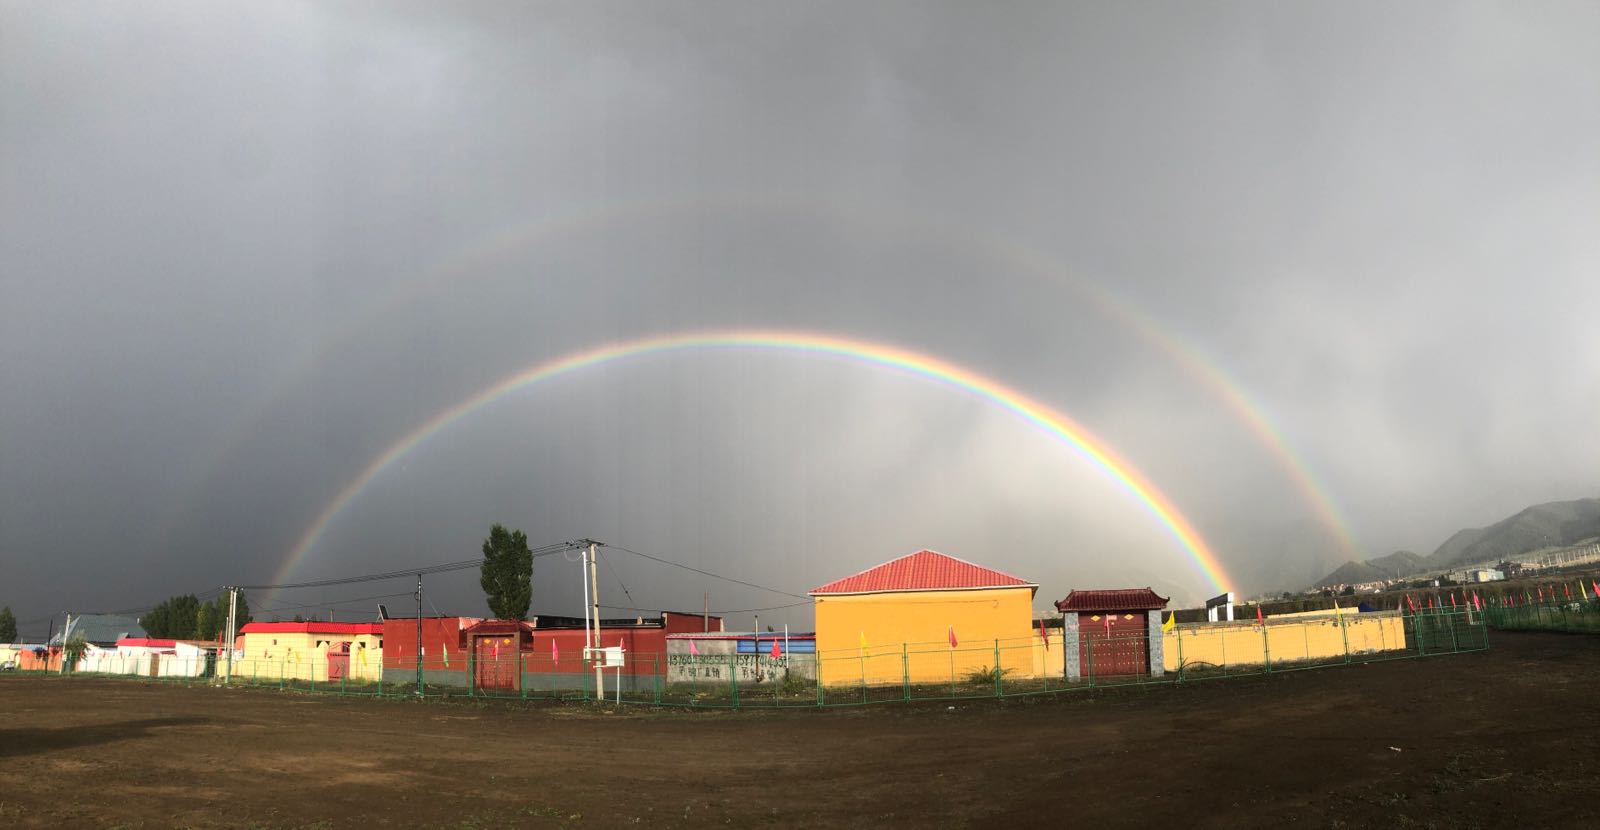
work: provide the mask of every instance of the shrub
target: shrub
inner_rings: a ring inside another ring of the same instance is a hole
[[[1008,668],[984,666],[970,671],[966,675],[968,682],[977,685],[993,685],[1002,679],[1005,675],[1012,673],[1015,669]]]

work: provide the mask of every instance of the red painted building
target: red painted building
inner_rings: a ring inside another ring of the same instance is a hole
[[[494,691],[581,689],[593,681],[593,667],[584,662],[585,631],[582,619],[544,615],[525,622],[458,617],[424,618],[422,639],[425,682],[434,685],[479,688]],[[696,613],[663,612],[659,618],[602,619],[598,646],[607,647],[621,646],[627,656],[621,673],[625,684],[641,685],[666,672],[667,634],[722,631],[721,617]],[[417,619],[393,618],[384,621],[384,674],[387,682],[414,682],[417,665]],[[615,670],[606,670],[608,682],[616,676]]]

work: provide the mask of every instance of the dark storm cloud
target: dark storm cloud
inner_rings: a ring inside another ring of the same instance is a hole
[[[917,348],[974,368],[1067,412],[1120,449],[1185,509],[1248,590],[1297,584],[1346,554],[1262,443],[1186,365],[1105,311],[1096,290],[1121,298],[1195,358],[1226,370],[1269,416],[1346,515],[1361,552],[1431,548],[1452,531],[1546,499],[1595,495],[1598,264],[1600,16],[1589,4],[1430,7],[773,5],[631,5],[4,7],[0,81],[0,543],[8,602],[27,620],[66,608],[130,607],[181,590],[270,579],[316,515],[372,458],[427,418],[516,370],[563,352],[642,334],[730,326],[825,330]],[[1038,580],[1045,598],[1075,586],[1147,582],[1192,601],[1208,588],[1151,518],[1068,449],[987,406],[884,371],[790,355],[673,355],[607,367],[547,385],[464,420],[388,471],[332,525],[302,575],[334,575],[467,557],[493,520],[525,526],[536,542],[591,535],[795,592],[918,547],[936,547]],[[643,606],[698,606],[705,581],[617,555],[618,574]],[[540,603],[575,611],[572,566],[540,562]],[[713,584],[714,606],[751,609],[787,599]],[[471,578],[440,578],[436,602],[476,610]],[[343,590],[282,603],[381,593]]]

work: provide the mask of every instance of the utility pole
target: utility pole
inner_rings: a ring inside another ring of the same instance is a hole
[[[584,624],[585,632],[584,658],[588,659],[588,651],[594,646],[591,631],[588,570],[589,550],[586,546],[580,553],[580,579],[582,586]]]
[[[60,673],[65,674],[67,670],[67,649],[70,633],[71,614],[68,611],[65,616],[65,622],[63,631],[60,666]]]
[[[224,679],[225,684],[231,684],[231,671],[236,641],[237,621],[237,603],[238,589],[230,586],[229,591],[230,597],[226,636],[224,640],[226,652],[225,660]]]
[[[709,591],[703,593],[703,633],[709,633]]]
[[[422,574],[417,573],[417,585],[415,594],[416,610],[416,696],[423,697],[424,683],[423,665],[422,624]]]
[[[598,556],[598,544],[593,540],[588,540],[590,581],[591,585],[590,597],[595,628],[595,651],[601,648],[600,608],[598,598],[597,564]],[[594,666],[596,685],[596,700],[604,701],[603,679],[603,670],[600,660],[594,659]]]

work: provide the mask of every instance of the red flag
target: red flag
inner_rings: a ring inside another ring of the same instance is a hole
[[[1409,594],[1406,594],[1405,597],[1406,603],[1411,612],[1414,614],[1417,612],[1417,608]]]
[[[953,649],[957,647],[957,638],[951,625],[948,630],[948,636],[950,647]]]
[[[1433,597],[1430,596],[1428,599],[1428,603],[1427,607],[1430,609],[1434,609],[1434,602]]]
[[[1565,590],[1565,594],[1566,598],[1570,600],[1572,597],[1570,586],[1564,583],[1563,582],[1563,586]]]
[[[1112,618],[1111,614],[1107,613],[1104,617],[1104,624],[1106,632],[1106,636],[1109,638],[1111,634]]]
[[[1596,598],[1600,600],[1600,581],[1592,581],[1592,586],[1594,590]]]
[[[1259,625],[1264,625],[1264,618],[1263,613],[1261,608],[1258,604],[1255,609],[1258,622]]]
[[[770,655],[773,658],[780,658],[780,646],[778,638],[774,637],[771,648]]]
[[[1043,619],[1039,619],[1039,627],[1040,635],[1043,641],[1045,650],[1049,651],[1049,640]]]
[[[557,643],[554,637],[551,638],[551,657],[553,663],[558,662],[560,654]],[[694,646],[691,640],[691,648]]]
[[[695,641],[691,639],[688,642],[689,648],[689,652],[691,656],[699,656],[699,652],[697,647]]]
[[[1481,612],[1482,608],[1481,602],[1477,593],[1474,591],[1472,595],[1474,605],[1475,609]]]
[[[1452,605],[1452,610],[1458,607],[1457,605],[1456,596],[1453,594],[1451,594],[1450,597]]]

